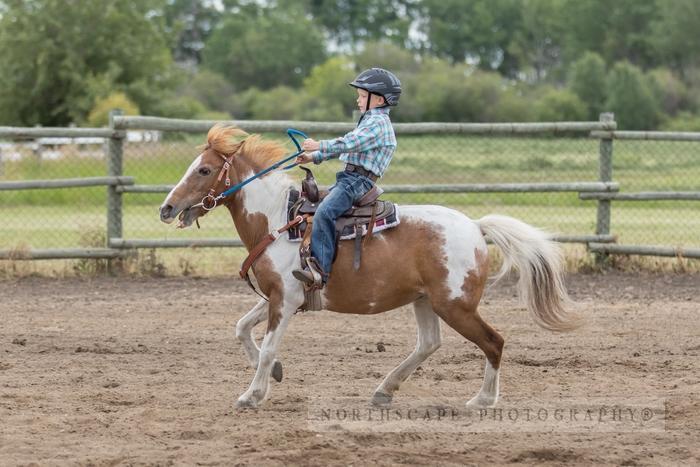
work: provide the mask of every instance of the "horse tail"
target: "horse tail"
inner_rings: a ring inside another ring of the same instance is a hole
[[[583,323],[580,317],[565,310],[570,301],[563,282],[562,271],[563,267],[561,252],[555,242],[551,241],[548,234],[517,219],[500,215],[488,215],[476,221],[484,235],[488,236],[504,255],[503,266],[494,279],[499,281],[514,265],[519,271],[519,295],[526,305],[534,321],[543,328],[554,331],[569,331],[578,327]]]

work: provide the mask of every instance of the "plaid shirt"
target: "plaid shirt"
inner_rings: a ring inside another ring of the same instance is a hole
[[[368,110],[365,114],[357,128],[342,137],[331,140],[319,140],[319,150],[312,153],[314,163],[319,164],[324,161],[339,156],[341,161],[362,167],[380,177],[383,176],[390,162],[397,145],[396,139],[389,115],[389,107],[381,107]]]

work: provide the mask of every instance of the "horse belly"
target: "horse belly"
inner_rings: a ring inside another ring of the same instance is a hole
[[[483,270],[483,261],[476,259],[481,252],[486,256],[486,245],[478,225],[459,212],[437,206],[401,206],[401,224],[397,227],[374,235],[363,248],[360,271],[353,270],[354,245],[352,241],[340,242],[338,253],[324,296],[327,309],[338,312],[362,314],[374,314],[393,309],[410,303],[425,295],[441,295],[445,297],[455,298],[465,293],[463,285],[470,278],[478,277],[479,281],[488,273]]]

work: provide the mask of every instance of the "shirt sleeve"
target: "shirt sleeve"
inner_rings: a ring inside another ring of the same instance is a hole
[[[336,157],[344,153],[356,153],[368,151],[376,147],[380,139],[379,126],[371,124],[371,119],[363,125],[346,134],[342,137],[331,140],[323,140],[319,141],[319,150],[312,154],[314,163],[318,164],[326,160]]]

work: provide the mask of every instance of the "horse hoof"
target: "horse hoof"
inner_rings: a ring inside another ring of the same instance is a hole
[[[371,400],[371,404],[374,406],[385,406],[390,404],[393,396],[389,394],[382,392],[375,392]]]
[[[466,403],[466,407],[469,409],[482,409],[494,407],[496,404],[496,398],[491,397],[476,396]]]
[[[257,404],[251,399],[245,398],[239,398],[236,402],[236,408],[241,409],[253,408],[257,408]]]
[[[281,362],[277,361],[275,361],[272,369],[271,374],[275,381],[279,382],[278,383],[282,381],[283,377],[283,370]]]

